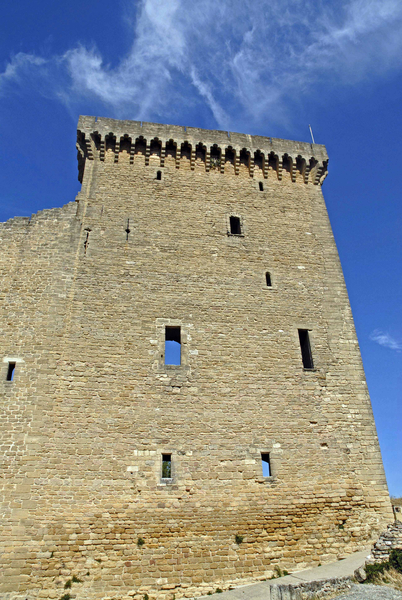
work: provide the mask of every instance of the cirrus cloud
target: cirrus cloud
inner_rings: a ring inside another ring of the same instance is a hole
[[[387,332],[383,332],[383,331],[379,329],[375,329],[369,336],[371,340],[375,342],[384,347],[397,351],[402,351],[402,342],[398,341],[394,338]]]
[[[133,18],[130,23],[132,43],[129,53],[119,58],[113,68],[105,63],[100,48],[77,44],[60,55],[47,57],[37,56],[33,53],[20,53],[11,58],[0,77],[0,93],[27,89],[27,81],[35,88],[35,78],[40,81],[36,90],[70,105],[88,99],[105,105],[113,116],[149,120],[181,113],[181,106],[191,106],[193,110],[207,109],[219,127],[230,128],[230,115],[242,115],[251,123],[256,123],[269,113],[270,120],[281,119],[289,109],[293,98],[308,97],[319,84],[321,93],[340,85],[352,85],[365,78],[371,78],[402,65],[402,4],[397,0],[337,0],[329,4],[319,0],[285,0],[281,2],[242,0],[226,3],[207,0],[189,4],[183,0],[143,0],[133,3]]]

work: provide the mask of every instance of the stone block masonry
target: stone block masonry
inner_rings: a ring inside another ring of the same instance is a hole
[[[321,190],[327,170],[327,153],[323,146],[239,134],[81,116],[78,127],[78,164],[82,188],[75,202],[25,219],[17,218],[0,225],[2,280],[0,309],[2,358],[0,362],[2,475],[1,480],[1,598],[61,598],[65,588],[79,600],[110,598],[178,598],[269,577],[277,567],[290,571],[323,563],[364,548],[393,517],[348,297]],[[180,365],[170,363],[167,354],[168,343],[178,345]]]
[[[390,556],[391,550],[395,549],[402,550],[402,522],[395,520],[395,522],[388,525],[387,530],[381,533],[379,538],[372,547],[371,554],[366,564],[379,563],[388,561]]]

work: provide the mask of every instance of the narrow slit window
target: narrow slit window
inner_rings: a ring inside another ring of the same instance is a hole
[[[262,469],[262,473],[263,477],[269,477],[271,476],[270,455],[269,453],[261,453]]]
[[[303,367],[306,369],[313,369],[314,367],[312,356],[310,343],[309,336],[309,331],[304,329],[298,329],[302,359],[303,363]]]
[[[170,327],[166,326],[165,331],[165,365],[181,365],[181,327]]]
[[[156,179],[160,181],[162,178],[162,173],[161,171],[157,171]]]
[[[241,227],[240,218],[236,216],[230,216],[230,234],[233,235],[241,235]]]
[[[172,476],[172,465],[171,454],[162,454],[162,479],[170,479]]]
[[[14,362],[9,362],[8,365],[7,377],[6,380],[9,381],[13,381],[15,371],[16,363]]]
[[[272,285],[271,274],[268,272],[267,271],[265,275],[266,279],[266,286],[268,287],[272,287]]]
[[[262,183],[260,180],[259,185],[259,189],[260,191],[264,191],[263,181]]]

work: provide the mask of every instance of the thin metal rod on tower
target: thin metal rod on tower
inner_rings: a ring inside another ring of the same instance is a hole
[[[313,144],[315,144],[315,142],[311,126],[309,123],[309,127],[312,140]]]

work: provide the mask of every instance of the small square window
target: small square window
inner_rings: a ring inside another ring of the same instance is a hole
[[[153,355],[155,361],[154,366],[159,373],[183,373],[189,370],[189,365],[191,358],[188,340],[189,339],[188,330],[188,324],[184,323],[179,319],[168,317],[156,318],[156,351]]]
[[[8,364],[8,368],[6,380],[9,381],[13,381],[14,376],[15,372],[16,363],[14,362],[9,362]]]
[[[181,327],[165,326],[165,365],[181,365]]]
[[[230,216],[230,234],[233,235],[242,235],[240,218],[236,216]]]
[[[162,479],[171,479],[172,477],[172,463],[171,454],[162,454],[162,470],[161,475]]]
[[[268,453],[261,453],[262,469],[262,473],[263,477],[270,477],[271,475],[270,454]]]
[[[303,365],[304,369],[313,369],[314,367],[312,356],[310,343],[309,336],[309,331],[304,329],[300,329],[298,330],[301,352]]]

